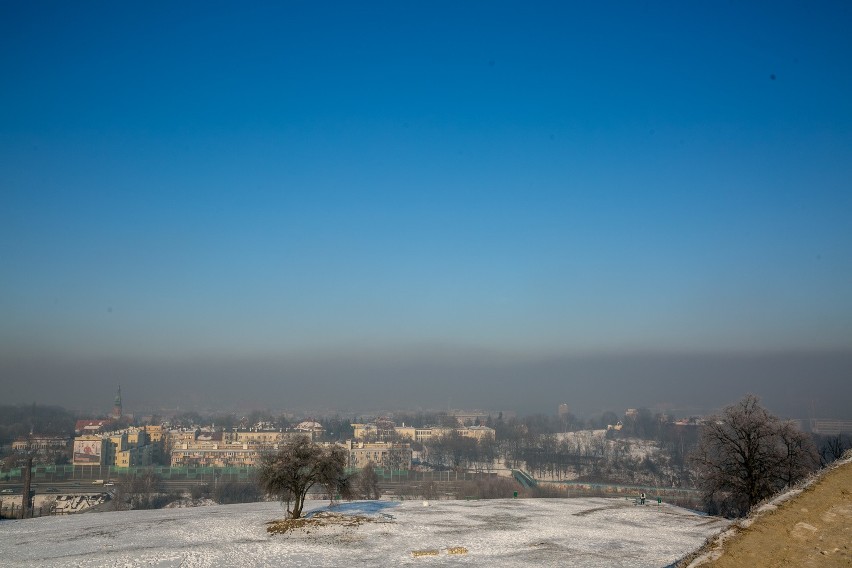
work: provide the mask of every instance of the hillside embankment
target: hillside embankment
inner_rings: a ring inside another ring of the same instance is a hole
[[[731,527],[701,549],[698,555],[681,563],[690,568],[767,567],[819,567],[852,566],[852,457],[848,452],[844,460],[824,473],[803,489],[778,498],[758,508],[755,514]]]

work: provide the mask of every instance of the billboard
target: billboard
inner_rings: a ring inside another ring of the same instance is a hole
[[[97,465],[101,465],[101,454],[102,440],[74,440],[73,464],[78,465],[89,465],[87,464]]]

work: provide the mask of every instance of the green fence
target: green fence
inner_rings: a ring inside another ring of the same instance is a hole
[[[32,468],[32,479],[33,483],[46,482],[83,481],[118,479],[128,476],[152,472],[159,476],[165,481],[213,482],[250,481],[257,470],[250,467],[183,467],[153,466],[120,468],[112,466],[86,465],[39,465]],[[464,481],[497,475],[493,473],[485,473],[446,471],[422,472],[407,470],[396,470],[376,468],[376,472],[381,481],[388,482],[442,482]],[[23,472],[21,467],[0,472],[0,482],[23,483]],[[350,473],[358,470],[349,468]]]
[[[241,467],[181,467],[155,466],[120,468],[112,466],[84,465],[45,465],[32,467],[32,479],[33,483],[44,482],[56,482],[80,480],[115,479],[136,474],[140,474],[153,472],[164,480],[171,481],[249,481],[256,470],[252,468]],[[0,481],[9,482],[23,482],[23,468],[14,468],[7,471],[0,472]]]

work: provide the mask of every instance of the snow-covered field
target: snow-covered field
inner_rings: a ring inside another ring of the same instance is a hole
[[[257,566],[451,566],[462,565],[520,567],[528,565],[602,567],[627,566],[665,567],[701,545],[705,538],[725,527],[727,522],[668,505],[635,506],[625,499],[539,499],[473,501],[399,502],[385,501],[344,503],[331,509],[337,512],[366,515],[377,520],[355,527],[329,526],[277,535],[267,534],[266,523],[286,516],[278,502],[182,509],[85,514],[0,523],[0,566],[166,566],[170,567]],[[438,550],[437,556],[413,557],[413,551]],[[467,555],[449,555],[449,547],[465,547]],[[326,509],[327,503],[314,502],[312,511]]]

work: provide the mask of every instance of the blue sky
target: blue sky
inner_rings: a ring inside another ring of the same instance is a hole
[[[0,348],[3,357],[183,357],[210,354],[244,357],[365,349],[476,348],[518,353],[729,352],[848,349],[852,341],[852,146],[851,6],[846,2],[714,3],[515,3],[511,2],[267,3],[7,3],[0,6]]]

